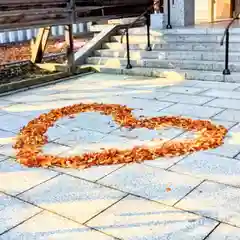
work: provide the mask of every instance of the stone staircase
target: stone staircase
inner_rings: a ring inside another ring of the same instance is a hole
[[[109,41],[104,43],[100,49],[96,50],[92,56],[86,59],[86,65],[94,68],[98,71],[108,73],[116,73],[134,75],[153,76],[163,78],[173,78],[193,80],[220,81],[235,82],[240,82],[240,28],[232,28],[230,31],[230,51],[229,55],[230,59],[229,66],[232,75],[223,76],[222,72],[225,65],[225,45],[220,47],[220,42],[225,28],[206,28],[202,27],[165,30],[151,30],[151,39],[152,51],[145,51],[146,44],[147,40],[145,27],[138,27],[129,30],[130,52],[132,69],[126,69],[127,60],[126,57],[126,41],[125,36],[121,43],[121,34],[123,30],[121,30],[115,35],[110,37]]]

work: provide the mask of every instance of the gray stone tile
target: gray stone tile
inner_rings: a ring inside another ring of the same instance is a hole
[[[207,239],[210,240],[220,240],[218,239],[225,240],[240,240],[240,228],[235,227],[225,224],[221,223]]]
[[[240,199],[240,193],[239,188],[229,186],[222,184],[207,181],[203,183],[177,204],[176,207],[193,212],[197,213],[201,215],[213,218],[223,222],[238,226],[240,225],[240,207],[239,203]]]
[[[201,95],[206,96],[214,97],[223,98],[236,99],[240,99],[240,96],[238,92],[236,91],[229,91],[223,90],[211,89],[205,92],[201,93]]]
[[[10,156],[15,157],[16,151],[15,153],[15,149],[13,149],[13,144],[14,146],[16,134],[11,132],[5,131],[0,130],[0,154],[2,154],[6,156]]]
[[[181,160],[185,157],[187,156],[180,156],[178,157],[170,157],[158,158],[154,160],[148,160],[143,162],[143,164],[153,167],[162,168],[162,169],[166,169],[170,167],[175,164]]]
[[[101,141],[101,140],[105,135],[105,134],[98,132],[87,130],[81,130],[72,132],[68,135],[62,136],[62,137],[55,140],[53,141],[56,142],[56,143],[68,146],[75,146],[75,145],[80,143],[84,146],[90,143],[95,143]]]
[[[2,108],[1,110],[7,114],[8,114],[25,117],[31,116],[32,118],[37,117],[41,114],[45,113],[49,112],[48,111],[40,109],[39,108],[38,106],[35,106],[28,103],[17,103],[19,104],[15,104]],[[46,100],[46,104],[49,104],[49,101]]]
[[[152,130],[145,128],[138,128],[130,130],[125,128],[123,128],[116,130],[111,133],[111,135],[115,135],[120,136],[131,139],[137,139],[141,141],[148,140],[157,139],[161,139],[165,141],[168,140],[172,139],[181,134],[185,131],[179,128],[169,127],[171,128],[166,127],[162,127],[162,128]]]
[[[1,240],[18,240],[20,239],[29,240],[36,239],[34,240],[47,239],[69,239],[73,240],[86,239],[112,240],[115,239],[111,237],[74,222],[60,216],[44,211],[43,212],[35,216],[31,219],[27,221],[6,233],[1,236],[0,237]]]
[[[62,168],[54,168],[54,170],[71,175],[77,177],[91,181],[96,181],[109,174],[114,171],[123,166],[122,164],[118,164],[114,165],[100,166],[95,166],[90,168],[84,169],[78,170],[80,169]]]
[[[103,210],[122,198],[125,194],[116,190],[101,186],[97,184],[88,182],[80,179],[65,175],[61,175],[22,194],[19,197],[35,204],[44,208],[55,212],[71,219],[82,223],[86,221]]]
[[[0,208],[1,212],[0,217],[0,234],[28,219],[36,214],[42,210],[32,205],[19,200],[15,198],[9,196],[2,193],[0,193]],[[0,239],[2,239],[1,237],[0,235]]]
[[[123,167],[102,179],[98,181],[105,185],[113,187],[123,191],[138,195],[153,200],[165,203],[165,204],[172,205],[175,203],[195,187],[201,182],[200,180],[192,177],[171,172],[166,171],[161,169],[148,166],[141,164],[132,164]],[[170,187],[173,190],[169,192],[165,190]]]
[[[5,107],[9,106],[14,103],[11,102],[6,100],[5,100],[1,98],[0,99],[0,109],[1,109]]]
[[[238,124],[240,123],[236,124],[228,131],[227,135],[232,137],[236,134],[240,133],[240,124]]]
[[[83,129],[100,132],[103,133],[107,133],[119,127],[119,125],[114,122],[112,118],[112,116],[106,116],[96,112],[88,112],[84,113],[81,113],[77,115],[73,118],[72,119],[66,118],[63,119],[56,124],[58,124],[63,125],[70,129]]]
[[[0,162],[6,160],[8,158],[6,156],[2,155],[0,155]]]
[[[214,120],[220,120],[229,121],[236,122],[240,122],[240,111],[238,110],[227,109],[213,117]]]
[[[225,127],[225,128],[229,130],[230,129],[238,123],[234,122],[228,121],[217,120],[213,119],[213,121],[211,118],[211,122],[216,125],[221,125]]]
[[[240,87],[240,84],[239,83],[235,83],[219,82],[202,81],[198,81],[194,87],[207,88],[211,88],[215,90],[223,90],[227,91],[226,90],[230,91],[235,89],[239,87]]]
[[[9,143],[13,141],[13,140],[16,135],[15,133],[7,131],[1,130],[0,131],[0,145],[4,145]]]
[[[240,186],[240,162],[237,160],[213,155],[202,152],[199,152],[192,154],[182,160],[172,167],[170,169],[175,172],[186,174],[203,179],[206,179],[215,181],[236,186]]]
[[[206,152],[210,154],[215,154],[221,156],[223,156],[231,158],[235,157],[240,151],[240,139],[238,134],[234,134],[236,135],[230,136],[225,137],[224,142],[222,145],[216,148],[207,150]]]
[[[206,104],[204,105],[207,106],[218,107],[223,108],[227,108],[240,110],[240,100],[234,99],[226,99],[220,98],[222,99],[217,98],[219,99],[214,99],[213,101],[209,102]]]
[[[1,116],[0,117],[0,128],[3,130],[15,132],[17,132],[24,126],[28,124],[28,122],[32,119],[30,119],[23,117],[14,115],[6,114]]]
[[[111,102],[110,102],[109,99],[104,100],[103,98],[103,102],[104,104],[107,100],[107,103],[114,103],[117,104],[125,105],[128,107],[136,109],[145,109],[158,111],[162,109],[172,105],[172,104],[168,102],[164,102],[156,100],[143,99],[130,97],[122,97],[118,96],[120,97],[115,97],[111,99]]]
[[[132,93],[129,93],[129,96],[132,96],[134,98],[144,99],[155,100],[164,100],[167,96],[171,94],[172,93],[167,92],[163,92],[150,90],[140,90],[142,91],[138,90],[138,91],[136,90],[132,90]]]
[[[66,152],[70,150],[72,148],[65,146],[52,142],[45,144],[42,148],[43,155],[44,154],[49,155],[55,155],[53,156],[61,155],[61,154]]]
[[[2,161],[0,163],[0,191],[2,191],[12,195],[16,195],[20,193],[53,177],[59,174],[55,172],[47,169],[35,168],[29,168],[22,165],[21,165],[13,159],[11,158],[6,159],[8,160]]]
[[[183,104],[176,104],[172,106],[171,106],[168,108],[161,111],[159,112],[162,114],[168,115],[172,114],[177,115],[184,115],[182,116],[188,115],[203,118],[208,118],[212,117],[221,111],[223,110],[221,108],[217,108],[202,106],[193,105]]]
[[[178,103],[191,104],[201,105],[213,99],[212,97],[208,97],[195,95],[177,94],[172,94],[168,96],[164,99],[167,101]]]
[[[99,215],[86,224],[90,226],[121,239],[127,239],[131,240],[136,239],[145,239],[152,240],[157,239],[161,240],[165,239],[180,240],[194,239],[198,240],[202,239],[216,226],[217,222],[200,216],[184,212],[171,207],[167,207],[157,203],[132,196],[128,196]]]
[[[202,92],[207,90],[207,88],[198,88],[194,86],[194,87],[175,86],[165,86],[167,87],[157,88],[157,91],[162,91],[174,93],[178,93],[193,94],[193,95],[198,94]]]
[[[67,126],[66,126],[59,124],[57,124],[61,121],[57,121],[53,127],[49,127],[45,135],[47,136],[49,141],[53,141],[59,138],[62,138],[71,134],[75,131],[73,130]]]
[[[131,111],[133,112],[132,113],[135,118],[145,118],[158,117],[160,115],[159,110],[151,109],[135,109]],[[169,104],[169,103],[166,105],[167,107],[172,105],[172,103]]]
[[[159,138],[153,139],[152,140],[151,135],[145,135],[144,138],[139,137],[137,138],[127,138],[123,136],[113,135],[110,135],[110,134],[105,137],[99,142],[95,143],[87,143],[80,145],[75,146],[69,151],[67,152],[72,155],[81,154],[84,152],[94,152],[101,151],[107,149],[116,149],[123,150],[130,149],[137,146],[147,146],[154,147],[154,146],[163,144],[166,140]]]

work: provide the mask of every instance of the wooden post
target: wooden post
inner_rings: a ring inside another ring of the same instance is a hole
[[[40,28],[37,36],[35,41],[31,43],[31,62],[34,63],[41,63],[43,57],[47,42],[48,38],[49,38],[50,32],[51,27],[49,25],[48,27]]]
[[[75,72],[75,68],[74,53],[73,39],[73,35],[72,24],[70,24],[65,26],[65,34],[66,50],[67,59],[68,69],[69,72],[73,73]]]

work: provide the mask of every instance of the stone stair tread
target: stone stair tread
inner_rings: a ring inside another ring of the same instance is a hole
[[[162,52],[169,53],[181,53],[183,52],[188,54],[193,53],[191,54],[198,53],[202,53],[206,54],[206,51],[200,50],[189,51],[178,49],[154,49],[151,51],[148,52],[159,52],[164,53]],[[108,49],[105,48],[96,50],[98,52],[126,52],[126,50],[124,49],[118,49],[120,50],[114,49]],[[239,56],[239,52],[237,52],[232,50],[228,52],[230,53],[229,54],[236,56]],[[132,49],[131,52],[141,52],[146,51],[143,49]],[[210,54],[219,54],[219,50],[214,51],[208,52]],[[225,49],[224,50],[223,48],[224,52],[222,52],[220,53],[225,55]],[[144,45],[145,47],[147,46],[145,45]]]
[[[101,65],[89,64],[85,64],[80,67],[83,68],[87,68],[91,67],[97,71],[100,72],[116,74],[120,74],[133,75],[140,76],[159,77],[164,78],[164,74],[166,79],[167,78],[176,79],[180,77],[187,80],[194,80],[211,81],[215,81],[220,82],[218,81],[233,82],[240,82],[240,72],[234,72],[230,74],[232,75],[226,75],[224,76],[221,72],[193,70],[183,69],[175,71],[171,71],[170,69],[158,68],[151,68],[135,67],[131,69],[127,69],[123,66],[121,66],[117,68],[113,68],[109,66]]]
[[[193,63],[198,64],[213,64],[224,63],[224,61],[205,60],[204,60],[181,60],[182,63],[191,64]],[[179,59],[174,60],[162,59],[157,59],[141,58],[142,59],[137,59],[139,61],[144,61],[161,62],[175,62],[173,61],[179,62]],[[115,59],[123,60],[121,61],[128,59],[125,57],[110,57],[92,56],[88,58],[90,59],[94,59],[98,60],[99,59],[106,60],[110,59],[117,60]],[[239,65],[240,67],[240,62],[229,62],[229,64]],[[136,61],[137,60],[136,59],[132,59],[132,61]]]
[[[194,42],[171,42],[169,43],[165,42],[161,43],[152,41],[151,42],[152,47],[159,51],[162,50],[170,50],[168,49],[175,51],[180,50],[187,51],[185,50],[192,51],[209,51],[209,47],[212,51],[225,51],[225,46],[220,46],[219,42],[212,42],[208,43],[206,42],[202,43]],[[107,42],[103,44],[103,49],[111,49],[109,48],[115,49],[118,47],[117,49],[122,48],[126,48],[126,43],[114,42]],[[231,43],[230,41],[230,51],[232,52],[236,52],[240,51],[240,43]],[[146,47],[146,43],[131,43],[130,41],[130,48],[133,46],[138,48],[141,49]],[[207,46],[206,48],[200,47],[203,45]],[[184,46],[187,46],[184,48],[180,48]]]

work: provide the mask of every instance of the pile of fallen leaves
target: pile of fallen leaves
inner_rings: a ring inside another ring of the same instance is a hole
[[[31,49],[30,42],[28,41],[26,42],[21,43],[3,44],[0,48],[0,60],[1,64],[12,63],[10,62],[28,60],[31,58]],[[65,39],[50,39],[48,43],[45,51],[45,55],[60,53],[64,53],[66,50],[66,46],[64,40]],[[78,49],[82,47],[88,39],[80,39],[78,38],[74,40],[74,45],[76,49]]]
[[[17,141],[14,147],[17,151],[17,161],[30,167],[51,166],[55,166],[77,168],[85,168],[97,165],[105,165],[138,162],[155,159],[159,157],[169,157],[178,156],[201,150],[205,150],[218,147],[222,144],[227,131],[223,126],[218,125],[213,125],[210,121],[200,120],[194,120],[187,118],[169,116],[140,119],[136,119],[132,114],[132,109],[127,107],[116,104],[100,104],[96,103],[90,104],[79,103],[74,105],[52,110],[49,113],[43,114],[31,121],[22,129],[17,137]],[[181,141],[168,141],[162,145],[152,147],[140,146],[136,146],[131,149],[122,150],[114,149],[107,149],[102,151],[91,153],[87,153],[77,156],[62,157],[43,154],[41,147],[49,141],[45,134],[50,126],[51,128],[57,120],[64,117],[83,112],[94,112],[99,112],[104,115],[111,115],[113,119],[119,126],[132,129],[137,128],[158,129],[162,127],[176,127],[191,131],[198,131],[199,137],[194,139]]]

